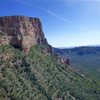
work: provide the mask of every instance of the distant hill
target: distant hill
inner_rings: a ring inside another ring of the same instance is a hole
[[[95,75],[99,75],[98,78],[100,75],[100,46],[82,46],[82,47],[68,48],[70,49],[66,48],[64,49],[54,48],[54,52],[56,52],[59,56],[64,57],[69,57],[71,66],[73,66],[73,67],[78,69],[82,71],[87,74],[89,73],[89,72],[93,74],[95,73]]]

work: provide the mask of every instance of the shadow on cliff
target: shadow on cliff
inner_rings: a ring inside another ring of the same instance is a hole
[[[22,50],[22,46],[21,48],[22,44],[22,40],[19,40],[18,37],[13,37],[10,41],[10,46],[11,44],[14,48]]]

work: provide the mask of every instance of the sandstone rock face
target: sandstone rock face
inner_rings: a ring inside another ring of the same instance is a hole
[[[60,60],[62,64],[66,64],[70,65],[70,62],[68,58],[60,58]]]
[[[40,20],[37,18],[28,17],[22,16],[3,16],[5,17],[0,17],[0,45],[9,44],[14,46],[19,47],[25,52],[27,53],[29,51],[30,47],[36,45],[37,43],[40,44],[47,44],[47,40],[45,38],[42,30],[42,26]]]

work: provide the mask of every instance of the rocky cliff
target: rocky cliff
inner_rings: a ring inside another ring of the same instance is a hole
[[[0,44],[3,45],[1,44],[5,45],[3,44],[9,44],[16,47],[20,48],[25,52],[27,53],[29,51],[30,47],[36,45],[37,43],[40,44],[47,44],[47,40],[45,38],[42,30],[42,26],[40,20],[37,18],[28,17],[22,16],[3,16],[5,17],[0,17]]]
[[[29,54],[28,53],[30,49],[30,47],[35,46],[37,44],[47,45],[47,49],[46,47],[43,51],[45,54],[52,53],[52,48],[47,42],[46,37],[45,39],[44,34],[42,30],[42,26],[39,18],[35,18],[22,16],[3,16],[5,17],[0,17],[0,45],[10,44],[11,45],[15,47],[16,48],[20,48],[25,54]],[[65,59],[67,60],[60,58],[59,59],[60,63],[65,64],[63,63],[68,64],[69,64],[69,59]]]

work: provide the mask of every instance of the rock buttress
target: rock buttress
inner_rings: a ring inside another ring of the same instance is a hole
[[[42,30],[42,26],[40,20],[37,18],[28,17],[22,16],[3,16],[5,17],[0,17],[0,45],[9,44],[13,46],[21,48],[24,52],[28,52],[31,46],[33,46],[37,44],[47,44],[47,40],[45,38]]]

